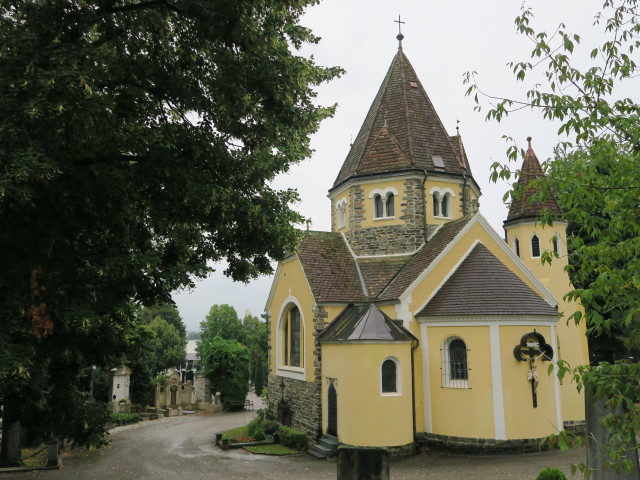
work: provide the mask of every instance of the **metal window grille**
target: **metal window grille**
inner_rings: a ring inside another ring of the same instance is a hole
[[[442,352],[442,386],[452,388],[469,388],[469,371],[468,358],[467,354],[468,350],[464,341],[459,338],[455,337],[445,342]]]

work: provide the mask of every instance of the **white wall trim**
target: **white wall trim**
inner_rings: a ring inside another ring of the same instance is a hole
[[[301,380],[305,380],[306,362],[307,349],[305,344],[306,336],[311,333],[306,329],[304,313],[301,304],[298,299],[290,294],[282,303],[279,310],[276,328],[276,339],[275,343],[276,353],[276,375]],[[300,314],[302,355],[301,354],[302,367],[295,367],[284,365],[282,357],[282,324],[285,312],[292,303],[298,308]]]
[[[428,341],[427,324],[420,324],[420,346],[422,355],[423,385],[424,425],[424,429],[425,433],[432,433],[433,429],[432,420],[432,412],[430,388],[429,352],[428,351]]]
[[[354,252],[351,247],[344,232],[341,232],[342,237],[348,249],[348,250],[354,261],[363,294],[368,297],[369,296],[365,281],[356,257]]]
[[[500,350],[500,337],[498,324],[491,324],[489,327],[492,376],[493,396],[494,433],[496,439],[501,440],[506,440],[506,429],[504,411],[503,383],[502,378]]]
[[[456,196],[453,190],[449,188],[432,187],[429,191],[429,195],[432,195],[437,192],[441,197],[445,195],[445,194],[449,194],[452,198]]]
[[[466,326],[471,324],[474,326],[489,326],[493,325],[504,326],[520,326],[524,324],[531,326],[541,326],[556,327],[560,317],[547,317],[543,319],[530,316],[479,316],[475,317],[471,316],[465,317],[460,317],[448,316],[446,317],[421,317],[417,319],[420,324],[425,324],[429,326]]]
[[[386,198],[389,192],[394,194],[394,196],[398,196],[398,192],[395,188],[391,187],[387,187],[383,189],[375,189],[371,191],[368,197],[368,198],[372,198],[377,194],[379,194],[382,198]]]
[[[556,327],[551,327],[550,331],[551,339],[550,345],[551,344],[554,354],[553,364],[554,366],[553,370],[554,382],[554,390],[556,406],[556,414],[557,430],[560,431],[564,429],[563,420],[561,398],[560,385],[558,375],[558,370],[557,361],[559,357],[559,353]]]

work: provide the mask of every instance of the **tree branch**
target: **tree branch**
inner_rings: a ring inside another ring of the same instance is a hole
[[[142,2],[116,7],[111,6],[104,12],[109,14],[134,10],[138,10],[150,8],[168,8],[178,13],[182,13],[179,9],[165,0],[150,0]]]

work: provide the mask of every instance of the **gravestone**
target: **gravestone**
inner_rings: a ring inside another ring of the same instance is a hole
[[[126,413],[130,412],[131,404],[129,394],[131,369],[127,367],[121,367],[119,368],[114,368],[110,371],[111,375],[111,392],[108,404],[108,408],[111,412],[118,413]]]

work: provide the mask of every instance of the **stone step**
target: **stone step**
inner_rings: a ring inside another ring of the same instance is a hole
[[[336,448],[337,450],[338,443],[337,439],[328,439],[324,437],[322,437],[319,442],[319,444],[327,449],[335,452]]]
[[[321,449],[318,445],[314,445],[309,449],[308,448],[307,453],[311,456],[317,459],[326,459],[328,455],[327,456],[328,451]]]

